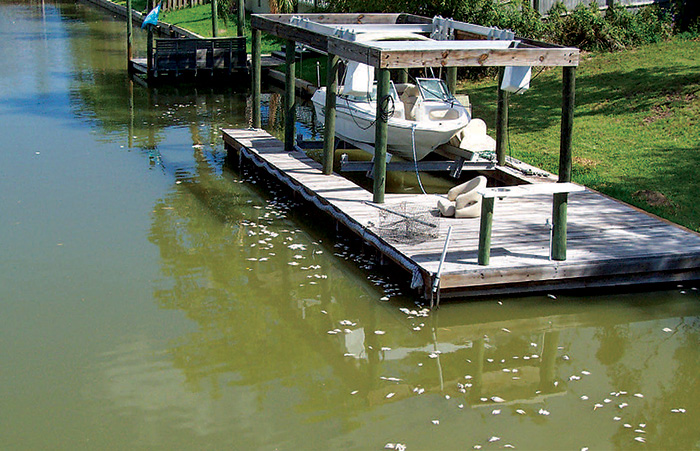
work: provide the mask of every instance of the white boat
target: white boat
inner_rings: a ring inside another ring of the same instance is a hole
[[[467,125],[471,119],[469,111],[449,92],[445,83],[437,78],[417,78],[416,83],[395,84],[390,81],[390,95],[392,100],[389,106],[387,153],[411,160],[421,160],[438,146],[447,142]],[[335,134],[341,139],[371,153],[374,153],[376,106],[376,86],[373,67],[350,61],[346,72],[345,81],[336,97],[336,113]],[[312,97],[317,119],[325,125],[325,107],[326,87],[320,87]]]

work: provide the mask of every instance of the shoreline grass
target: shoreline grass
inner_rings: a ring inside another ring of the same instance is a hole
[[[205,4],[192,7],[162,11],[159,15],[159,20],[166,23],[184,28],[201,36],[208,37],[212,37],[212,22],[211,18],[212,12],[210,4]],[[219,16],[218,23],[218,37],[233,37],[237,36],[238,26],[235,18],[226,20]],[[270,53],[281,48],[282,44],[282,40],[268,34],[264,33],[261,39],[263,54]],[[247,50],[250,54],[251,48],[251,37],[250,14],[247,12],[244,29],[244,35],[246,36]],[[133,0],[132,7],[135,11],[148,13],[146,0]],[[126,0],[113,0],[115,4],[126,6]]]

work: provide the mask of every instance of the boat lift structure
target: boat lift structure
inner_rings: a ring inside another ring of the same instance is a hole
[[[561,131],[558,183],[571,182],[573,113],[574,109],[575,74],[579,61],[579,50],[519,37],[509,31],[485,27],[437,17],[433,19],[409,14],[266,14],[252,16],[252,54],[253,128],[261,128],[261,31],[287,40],[284,107],[286,116],[284,140],[286,152],[293,152],[295,143],[295,45],[299,43],[328,54],[327,73],[326,119],[324,141],[323,174],[331,174],[334,153],[335,123],[335,95],[338,84],[339,58],[360,62],[375,67],[377,83],[377,104],[373,176],[373,202],[384,203],[387,159],[387,125],[390,70],[431,67],[446,68],[449,86],[454,91],[457,67],[500,67],[499,80],[503,78],[505,67],[557,66],[563,68]],[[555,260],[566,260],[566,219],[568,192],[558,192],[553,194],[553,224],[552,255]],[[508,94],[502,90],[499,82],[496,149],[497,165],[504,166],[506,161]],[[406,35],[407,39],[373,42],[357,39],[363,33],[390,33],[394,36]],[[418,34],[433,38],[428,40],[408,40],[408,36]],[[491,218],[492,212],[486,211],[484,217]],[[493,202],[484,202],[488,208]]]

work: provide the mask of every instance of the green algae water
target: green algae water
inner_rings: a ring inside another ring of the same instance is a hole
[[[500,449],[700,449],[700,295],[694,282],[662,291],[612,295],[603,293],[453,301],[432,314],[419,305],[403,284],[290,196],[251,171],[230,169],[221,141],[220,127],[247,127],[249,104],[245,94],[230,88],[147,89],[131,83],[125,71],[125,25],[81,3],[0,2],[0,299],[0,448],[5,449]],[[277,98],[267,96],[265,123],[273,125]],[[304,133],[315,136],[312,120],[305,123]]]

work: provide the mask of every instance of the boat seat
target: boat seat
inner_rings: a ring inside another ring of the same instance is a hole
[[[495,151],[496,143],[494,139],[487,134],[487,128],[486,124],[482,119],[474,118],[468,123],[466,127],[458,132],[449,142],[454,146],[474,153],[483,152]]]
[[[480,216],[482,196],[478,191],[486,187],[487,181],[486,177],[482,176],[478,176],[449,190],[447,194],[447,199],[441,198],[438,202],[438,209],[443,216],[459,218],[475,218]]]
[[[432,121],[453,120],[459,118],[459,111],[454,108],[444,108],[440,109],[430,110],[428,116]]]
[[[400,99],[404,105],[405,109],[405,120],[416,120],[416,113],[420,104],[419,100],[420,96],[419,88],[416,86],[408,83],[406,87],[400,96]]]
[[[411,83],[395,83],[394,85],[397,93],[400,97],[402,95],[407,88],[415,87],[415,85]]]

